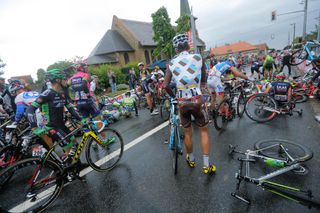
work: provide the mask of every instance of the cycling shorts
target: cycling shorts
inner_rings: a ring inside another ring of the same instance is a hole
[[[206,126],[207,125],[209,121],[208,114],[204,108],[204,106],[201,101],[201,98],[196,101],[198,102],[191,102],[189,103],[185,102],[182,104],[181,105],[179,101],[179,109],[180,113],[181,125],[185,128],[187,128],[191,126],[192,119],[191,116],[191,114],[194,118],[194,122],[197,126],[202,127]]]
[[[215,93],[222,93],[224,92],[224,88],[221,81],[221,78],[217,76],[209,76],[207,82],[209,90],[212,94]]]
[[[78,110],[82,117],[87,118],[91,117],[92,118],[96,117],[96,116],[100,115],[100,111],[96,103],[92,100],[91,101],[85,102],[78,102],[77,105]]]
[[[67,136],[70,132],[70,130],[64,125],[62,125],[57,128],[58,127],[53,127],[50,131],[49,129],[49,134],[52,139],[57,142],[60,141],[60,146],[63,147],[67,146],[70,142],[70,136],[66,138],[64,137]]]

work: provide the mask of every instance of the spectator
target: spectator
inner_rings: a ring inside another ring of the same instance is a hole
[[[97,99],[95,93],[97,87],[98,81],[98,79],[96,75],[92,75],[91,78],[92,79],[90,83],[90,90],[92,94],[92,97],[95,102],[97,102]]]
[[[136,82],[137,78],[135,74],[134,68],[133,68],[129,70],[128,74],[127,79],[129,86],[130,90],[135,89]]]
[[[108,72],[109,83],[112,89],[112,92],[113,94],[117,92],[116,81],[116,77],[113,71],[110,69]]]

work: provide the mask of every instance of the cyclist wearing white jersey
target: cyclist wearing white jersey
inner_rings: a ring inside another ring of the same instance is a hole
[[[205,173],[212,173],[216,171],[215,165],[209,165],[209,148],[208,123],[208,116],[204,108],[202,101],[202,93],[200,87],[204,87],[206,83],[206,76],[205,65],[200,54],[189,54],[188,36],[184,34],[178,34],[173,39],[173,45],[176,51],[177,56],[171,60],[167,66],[167,71],[165,76],[164,85],[169,95],[174,98],[175,96],[170,86],[171,79],[176,84],[177,90],[176,97],[178,101],[181,123],[184,129],[184,142],[187,152],[186,159],[188,164],[191,168],[195,167],[195,158],[193,152],[191,118],[193,115],[195,124],[200,128],[201,143],[203,155],[203,166],[202,171]]]

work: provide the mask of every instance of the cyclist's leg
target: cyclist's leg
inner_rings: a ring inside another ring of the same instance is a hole
[[[191,114],[189,109],[183,105],[180,105],[179,109],[180,113],[180,115],[181,125],[183,126],[184,136],[184,143],[186,150],[187,153],[186,158],[188,165],[193,168],[195,165],[195,159],[193,153],[192,134],[191,118]]]

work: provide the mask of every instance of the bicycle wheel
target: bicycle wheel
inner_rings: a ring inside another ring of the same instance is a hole
[[[95,170],[101,172],[108,171],[114,168],[121,158],[123,153],[124,145],[123,139],[119,132],[113,129],[109,128],[105,128],[102,132],[99,133],[98,137],[102,140],[104,144],[99,144],[93,139],[89,140],[86,149],[86,158],[90,166]]]
[[[30,158],[17,162],[0,172],[0,189],[1,211],[10,212],[40,212],[45,210],[59,195],[63,187],[62,168],[53,161],[49,160],[44,161],[38,158]],[[12,176],[9,182],[4,184],[3,180],[6,180],[8,176]]]
[[[304,62],[308,57],[308,53],[302,48],[303,49],[299,49],[293,52],[290,58],[289,63],[292,66],[296,66]]]
[[[246,101],[245,108],[245,112],[248,117],[253,120],[260,123],[270,121],[275,118],[277,114],[274,110],[278,109],[277,108],[277,105],[275,100],[268,95],[267,94],[259,93],[261,94],[256,94],[252,96]]]
[[[256,142],[254,145],[255,149],[258,150],[262,149],[259,153],[265,156],[278,159],[281,160],[287,160],[288,158],[287,154],[281,149],[280,144],[284,147],[287,153],[295,160],[299,162],[303,162],[308,160],[312,158],[313,156],[313,152],[308,148],[303,145],[286,140],[280,139],[267,139],[269,140],[264,140]],[[263,149],[270,146],[272,146],[272,147],[265,149]]]
[[[160,117],[163,119],[161,120],[167,121],[169,119],[170,115],[170,104],[168,99],[167,98],[162,100],[161,99],[160,107],[159,112],[160,110]]]
[[[179,147],[179,144],[181,144],[180,140],[181,140],[179,133],[178,127],[175,127],[174,132],[173,145],[174,149],[172,151],[172,163],[174,174],[177,174],[178,168],[178,161],[179,155],[181,152],[181,147]]]
[[[308,96],[304,95],[306,94],[298,93],[292,93],[292,97],[296,104],[297,103],[302,103],[307,101],[308,100]]]
[[[226,114],[226,109],[229,109],[230,111],[230,107],[225,98],[219,105],[218,107],[213,113],[214,127],[215,125],[216,130],[220,131],[225,129],[227,125],[229,119]]]
[[[245,107],[246,97],[244,93],[240,93],[237,103],[237,113],[240,119],[243,115],[245,110]]]

